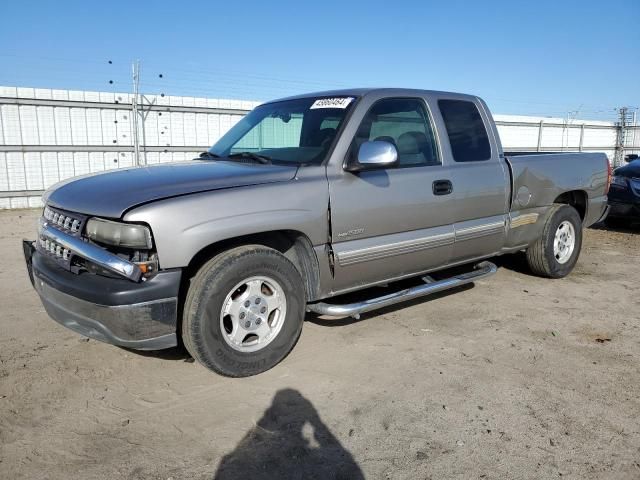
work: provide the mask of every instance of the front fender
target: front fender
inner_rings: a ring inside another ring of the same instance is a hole
[[[301,232],[307,236],[314,246],[324,244],[328,236],[327,208],[328,204],[328,191],[323,169],[316,175],[307,175],[288,182],[238,187],[194,194],[158,201],[133,209],[124,215],[124,221],[144,222],[150,225],[162,269],[185,267],[198,252],[213,243],[242,236],[277,230],[293,230]],[[308,167],[319,171],[322,167]]]

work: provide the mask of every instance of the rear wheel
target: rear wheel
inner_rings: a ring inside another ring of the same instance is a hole
[[[204,265],[192,280],[185,303],[182,330],[183,341],[190,354],[204,366],[223,375],[235,377],[250,376],[272,368],[288,354],[299,338],[304,317],[305,297],[301,276],[295,266],[276,250],[262,246],[252,245],[234,248],[215,257]]]
[[[579,214],[572,206],[556,204],[552,208],[543,229],[542,235],[536,241],[527,251],[526,255],[529,266],[535,274],[550,278],[563,278],[573,270],[580,253],[582,241],[582,224]]]

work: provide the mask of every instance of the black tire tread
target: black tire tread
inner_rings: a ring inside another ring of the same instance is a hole
[[[615,229],[620,228],[627,226],[627,225],[624,218],[615,217],[607,216],[604,221],[604,223],[607,227]],[[629,225],[632,222],[628,222]]]

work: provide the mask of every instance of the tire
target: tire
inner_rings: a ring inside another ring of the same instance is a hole
[[[249,245],[231,249],[218,255],[203,265],[192,280],[185,300],[182,328],[182,339],[187,350],[203,366],[224,376],[235,377],[251,376],[268,370],[283,360],[295,345],[301,333],[306,303],[302,277],[295,266],[277,250],[257,245]],[[280,306],[272,311],[272,305]]]
[[[627,226],[630,222],[625,222],[625,219],[619,217],[615,217],[607,216],[604,221],[605,225],[609,228],[615,229],[620,228]]]
[[[540,276],[550,278],[561,278],[567,276],[573,269],[578,259],[582,243],[582,221],[576,209],[571,206],[562,204],[553,204],[543,229],[542,235],[525,251],[528,264],[533,273]],[[567,245],[572,242],[561,240],[559,249],[554,249],[557,234],[561,236],[565,233],[573,233],[573,246],[570,251],[562,249],[562,245]]]

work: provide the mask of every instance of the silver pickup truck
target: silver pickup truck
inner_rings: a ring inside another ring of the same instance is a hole
[[[467,283],[494,273],[497,267],[485,259],[523,250],[533,273],[552,278],[564,277],[574,268],[581,248],[582,230],[605,216],[610,175],[608,158],[600,153],[504,154],[495,124],[485,102],[473,95],[405,89],[354,89],[297,96],[262,104],[242,119],[209,150],[194,161],[115,171],[67,181],[48,190],[36,240],[23,243],[29,274],[47,312],[54,320],[87,337],[134,349],[163,349],[183,342],[190,354],[206,367],[227,376],[248,376],[267,370],[282,360],[298,341],[306,311],[328,316],[351,316]],[[338,297],[345,293],[408,278],[422,279],[409,287],[350,303]]]

